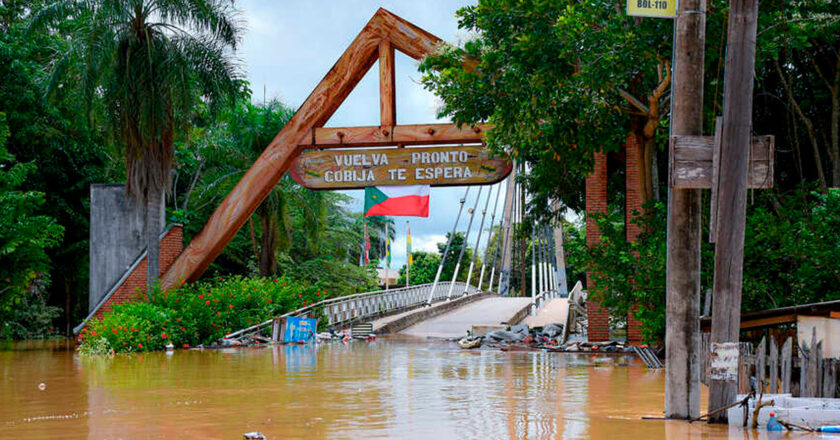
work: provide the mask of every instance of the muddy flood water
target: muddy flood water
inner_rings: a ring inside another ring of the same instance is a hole
[[[375,438],[425,439],[553,439],[766,438],[764,432],[754,433],[701,423],[642,421],[641,417],[663,415],[664,371],[648,370],[634,357],[533,352],[503,352],[493,349],[466,351],[451,343],[381,337],[372,343],[362,342],[196,351],[103,357],[79,357],[66,343],[20,343],[0,345],[0,438],[41,439],[129,439],[162,438],[241,439],[244,432],[259,431],[271,439],[302,438],[370,439]]]

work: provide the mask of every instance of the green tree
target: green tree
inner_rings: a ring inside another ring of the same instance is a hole
[[[237,105],[226,120],[227,131],[234,155],[239,156],[235,164],[228,163],[228,167],[235,166],[242,170],[246,169],[256,160],[266,147],[294,114],[293,110],[285,106],[277,99],[258,105],[246,102]],[[249,232],[251,237],[252,247],[257,259],[260,276],[270,276],[275,274],[277,270],[276,252],[288,252],[291,245],[291,222],[289,212],[289,200],[293,195],[292,183],[286,175],[272,190],[256,210],[249,220]],[[260,224],[258,240],[253,218],[258,218]]]
[[[86,124],[86,119],[79,110],[81,103],[74,94],[67,94],[66,99],[47,101],[43,96],[49,78],[44,73],[52,56],[66,47],[67,41],[63,32],[26,33],[31,11],[40,9],[45,2],[37,0],[4,2],[0,10],[0,112],[6,113],[10,135],[5,146],[18,162],[33,164],[37,171],[28,175],[24,188],[44,193],[45,202],[38,211],[52,218],[65,228],[61,245],[45,249],[51,264],[48,283],[31,304],[43,302],[61,306],[65,311],[61,324],[67,332],[87,314],[89,215],[89,184],[119,181],[123,176],[118,154],[102,141],[98,132]],[[37,334],[42,332],[30,326],[16,334]]]
[[[133,199],[143,204],[146,218],[144,235],[148,251],[147,285],[152,285],[159,276],[159,242],[161,197],[169,179],[174,153],[173,145],[176,134],[189,120],[189,115],[198,102],[214,107],[221,102],[231,102],[241,90],[240,74],[228,50],[237,48],[239,29],[233,4],[220,0],[191,1],[187,0],[78,1],[60,0],[40,9],[33,15],[32,30],[66,26],[70,37],[69,46],[54,62],[50,92],[65,88],[79,91],[86,104],[86,113],[93,123],[100,115],[113,141],[125,149],[126,191]],[[100,98],[101,112],[92,112]]]
[[[488,146],[497,150],[508,150],[519,159],[529,162],[532,168],[526,180],[536,197],[534,206],[546,206],[546,198],[558,198],[574,209],[582,209],[582,179],[592,170],[593,153],[617,151],[629,135],[636,136],[644,147],[642,186],[649,198],[655,197],[655,140],[661,121],[667,117],[667,93],[670,83],[670,50],[671,22],[667,20],[644,20],[627,17],[623,12],[623,2],[614,0],[587,2],[548,0],[525,2],[513,0],[482,0],[458,11],[459,27],[474,35],[461,46],[445,46],[421,63],[424,84],[441,98],[443,105],[440,113],[451,117],[457,123],[492,122],[494,127],[487,136]]]
[[[38,213],[45,200],[44,194],[36,191],[27,191],[21,189],[29,175],[35,171],[35,164],[16,162],[14,156],[9,153],[5,146],[9,133],[4,112],[0,114],[0,323],[7,323],[14,308],[26,298],[29,290],[38,278],[46,278],[49,268],[49,261],[45,249],[59,245],[64,229],[51,218]]]
[[[412,252],[413,264],[410,271],[410,281],[412,285],[424,284],[433,282],[440,262],[440,255],[421,251]],[[399,271],[400,277],[397,284],[406,284],[406,266],[402,266]]]
[[[470,262],[473,250],[469,246],[464,244],[464,233],[456,232],[452,239],[452,241],[444,262],[440,280],[443,281],[448,281],[452,280],[462,247],[466,246],[461,259],[461,265],[458,273],[457,280],[462,281],[466,280]],[[442,259],[443,258],[447,242],[437,243],[438,253]],[[446,239],[448,241],[451,234],[447,232]]]

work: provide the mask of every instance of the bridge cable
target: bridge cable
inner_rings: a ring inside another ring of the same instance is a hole
[[[543,224],[544,240],[544,263],[545,267],[546,287],[546,292],[552,292],[551,295],[552,297],[554,291],[553,286],[552,273],[553,269],[551,265],[549,254],[549,245],[550,241],[549,232],[547,224]]]
[[[493,227],[495,222],[495,218],[503,182],[500,182],[497,187],[497,191],[493,209],[491,214],[490,225],[490,229],[485,250],[485,255],[482,261],[480,272],[479,281],[477,287],[478,291],[481,291],[481,287],[483,283],[486,265],[487,265],[488,255],[487,256],[493,236]],[[478,250],[476,247],[476,254]],[[493,263],[495,265],[495,258]]]
[[[539,287],[538,294],[541,294],[545,292],[545,275],[544,266],[543,243],[543,233],[541,225],[538,224],[534,226],[537,230],[537,238],[538,270],[538,275]]]
[[[476,260],[478,255],[478,251],[483,233],[483,228],[485,221],[490,199],[494,188],[491,186],[488,191],[478,230],[473,253],[463,294],[467,294]],[[496,200],[498,200],[498,191]]]
[[[510,195],[510,191],[506,190],[506,195],[503,204],[503,212],[501,213],[499,222],[497,228],[497,233],[496,235],[497,239],[491,266],[490,278],[488,284],[488,290],[492,292],[494,278],[496,271],[496,265],[503,246],[504,234],[504,210],[507,205],[508,199]],[[491,234],[488,238],[488,248],[492,239],[493,223],[491,216]],[[481,287],[481,280],[479,283],[479,291]],[[495,208],[493,214],[493,218],[495,215]],[[500,192],[501,190],[501,184],[500,182]],[[483,276],[483,269],[482,274]]]
[[[537,276],[536,265],[536,228],[531,228],[531,313],[532,315],[536,314]]]
[[[465,191],[464,195],[460,200],[460,207],[451,233],[448,238],[446,246],[439,265],[436,274],[426,305],[427,306],[431,306],[432,302],[441,274],[449,250],[463,210],[464,205],[470,189],[469,185]]]
[[[552,249],[554,250],[553,255],[556,274],[555,278],[557,287],[558,296],[563,297],[568,297],[568,289],[565,266],[565,260],[563,234],[562,214],[556,221],[555,230],[560,233],[556,236],[560,239],[555,239],[554,234],[552,234],[553,244]],[[559,205],[556,201],[554,206],[559,208]]]
[[[507,269],[503,281],[500,277],[500,289],[502,289],[501,283],[504,282],[504,290],[507,295],[511,295],[513,286],[514,258],[515,256],[518,264],[520,257],[519,252],[513,252],[519,249],[518,243],[521,239],[517,241],[517,224],[520,220],[521,202],[520,182],[515,181],[513,191],[513,210],[510,224],[508,226],[509,230],[508,237],[508,242],[505,251],[510,250],[510,255]]]
[[[551,226],[551,222],[545,227],[547,228],[548,242],[548,258],[550,270],[550,287],[554,292],[553,297],[557,297],[559,293],[557,282],[557,267],[555,255],[556,253],[556,249],[553,234],[554,230]]]
[[[543,225],[545,240],[544,251],[545,255],[546,275],[546,279],[547,291],[552,292],[551,297],[554,297],[556,290],[554,287],[554,279],[553,277],[554,269],[550,252],[550,247],[551,241],[550,232],[548,224]]]
[[[459,254],[452,280],[450,284],[447,296],[447,300],[451,299],[451,297],[457,278],[463,256],[468,243],[468,240],[475,215],[483,187],[479,187],[479,191],[476,197],[473,208],[469,210],[470,217]]]
[[[497,290],[501,296],[510,296],[510,279],[513,256],[513,249],[512,245],[513,237],[513,225],[515,221],[515,214],[517,199],[516,183],[514,177],[514,181],[509,186],[511,201],[509,212],[506,214],[505,227],[505,232],[504,234]]]
[[[501,221],[504,229],[501,240],[501,257],[499,269],[499,275],[497,291],[500,295],[509,295],[509,290],[506,281],[509,280],[509,266],[507,272],[505,272],[505,261],[508,256],[507,252],[510,245],[510,236],[513,217],[513,212],[515,201],[515,167],[510,174],[506,194],[506,201],[504,210]],[[493,290],[492,283],[489,290]],[[508,208],[508,199],[511,205]]]

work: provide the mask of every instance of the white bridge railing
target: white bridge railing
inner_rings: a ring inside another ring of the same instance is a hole
[[[227,335],[224,339],[230,339],[246,334],[256,332],[286,317],[293,316],[302,316],[315,311],[322,311],[329,327],[375,317],[423,305],[428,300],[432,283],[393,289],[367,292],[324,300]],[[452,298],[477,293],[477,288],[462,282],[456,282],[452,289]],[[450,289],[451,282],[439,282],[431,299],[435,302],[447,299]]]

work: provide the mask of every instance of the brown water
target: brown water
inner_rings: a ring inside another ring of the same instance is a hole
[[[293,346],[158,353],[89,358],[76,355],[63,344],[18,343],[0,348],[0,438],[47,439],[185,438],[241,439],[244,432],[259,431],[271,438],[359,438],[460,439],[555,438],[559,439],[766,438],[756,434],[698,423],[642,421],[641,416],[662,416],[664,372],[647,369],[631,356],[618,357],[534,352],[505,353],[496,350],[464,351],[450,343],[381,338],[375,342],[330,343],[318,346]]]

